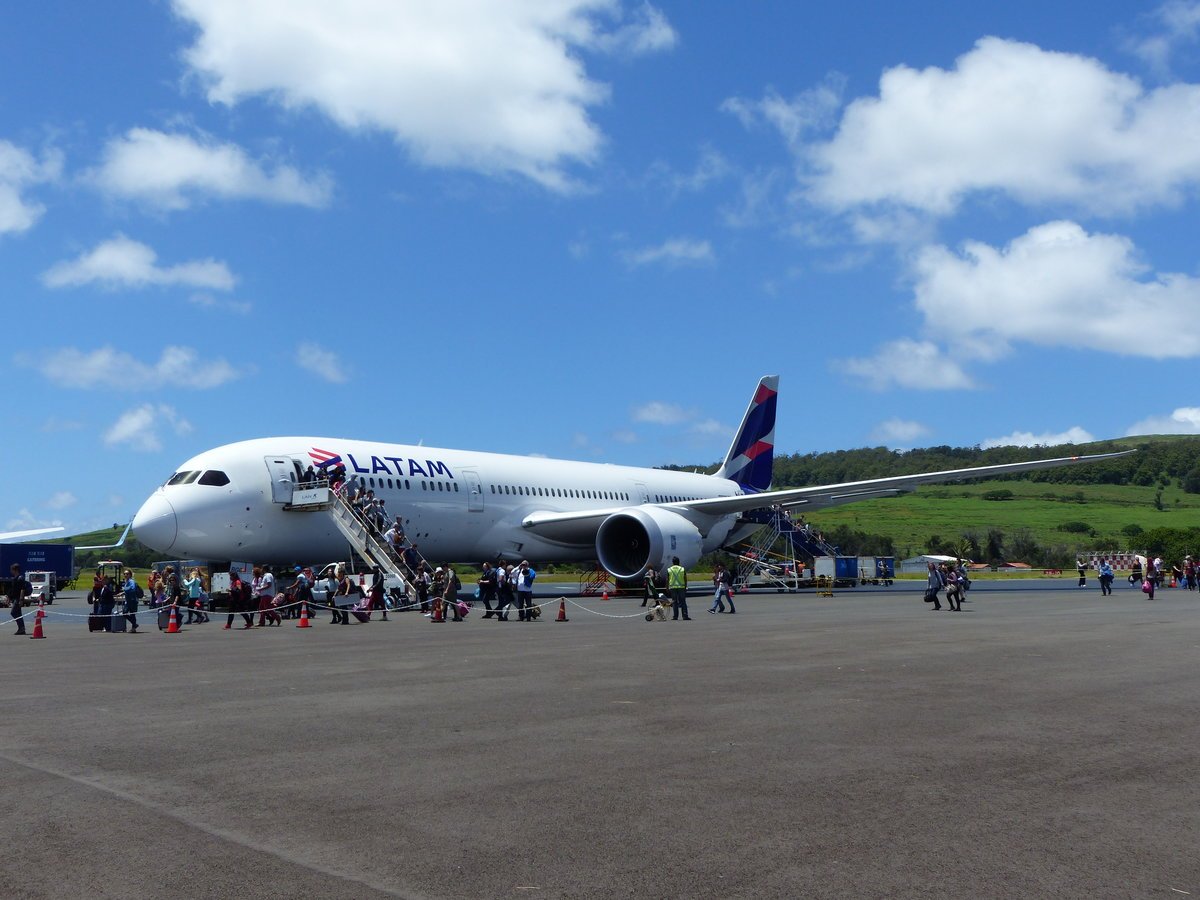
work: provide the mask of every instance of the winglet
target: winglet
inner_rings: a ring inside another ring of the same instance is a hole
[[[722,465],[715,473],[716,477],[734,480],[750,494],[770,489],[772,478],[776,409],[779,375],[762,377],[745,413],[740,427]]]
[[[114,544],[104,545],[82,546],[77,547],[74,549],[81,550],[108,549],[120,547],[124,544],[131,528],[132,521],[124,527],[125,528],[119,540]]]

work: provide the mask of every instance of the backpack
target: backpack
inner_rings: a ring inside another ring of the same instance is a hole
[[[462,591],[462,584],[457,573],[455,572],[453,577],[454,583],[454,587],[455,591]]]
[[[145,594],[144,590],[140,584],[135,583],[135,595],[136,599],[140,600],[144,598]]]

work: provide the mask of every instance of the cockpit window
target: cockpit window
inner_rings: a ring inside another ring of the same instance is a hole
[[[201,473],[198,471],[182,471],[176,473],[168,480],[167,485],[170,486],[186,484],[190,484],[197,479]]]
[[[216,470],[207,470],[199,479],[199,484],[213,486],[221,486],[229,484],[230,480],[224,472]]]

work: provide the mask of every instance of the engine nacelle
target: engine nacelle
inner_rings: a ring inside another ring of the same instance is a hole
[[[702,537],[696,526],[679,514],[653,506],[631,508],[612,514],[602,522],[597,532],[596,547],[599,561],[607,571],[620,578],[634,579],[642,576],[650,568],[661,570],[670,565],[671,557],[678,556],[683,566],[689,568],[697,562],[702,554]]]

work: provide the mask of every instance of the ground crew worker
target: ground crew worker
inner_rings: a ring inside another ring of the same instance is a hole
[[[672,565],[668,570],[668,586],[672,601],[673,614],[671,619],[679,620],[681,611],[683,620],[690,620],[686,601],[687,581],[686,569],[680,564],[680,560],[677,556],[672,558]]]

